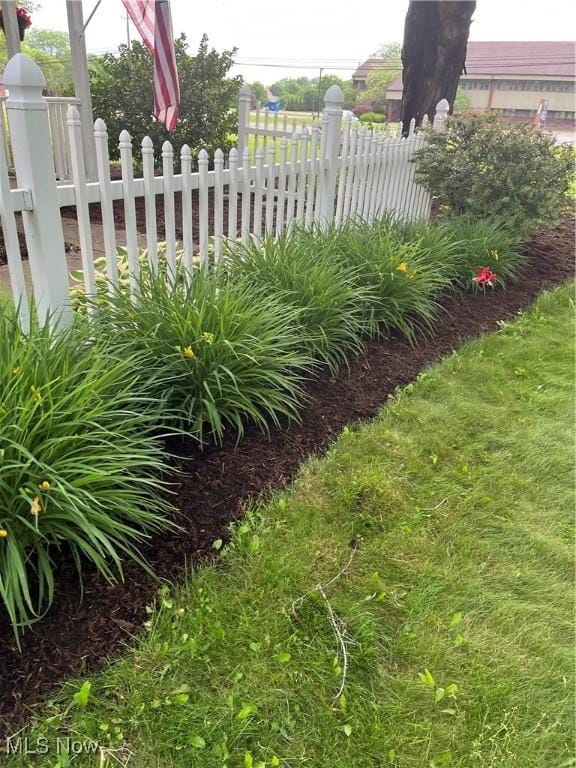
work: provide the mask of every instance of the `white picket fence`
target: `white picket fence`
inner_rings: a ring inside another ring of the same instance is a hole
[[[322,124],[295,133],[269,126],[266,147],[257,145],[253,161],[246,143],[241,154],[233,148],[227,157],[218,149],[211,160],[205,149],[198,154],[198,170],[193,172],[190,148],[182,147],[179,173],[175,172],[173,147],[166,141],[162,148],[162,175],[155,176],[153,142],[145,136],[139,149],[143,177],[134,179],[133,141],[125,130],[119,137],[122,179],[111,180],[106,126],[100,118],[95,123],[98,182],[86,182],[79,111],[69,104],[66,123],[72,184],[57,183],[52,160],[48,104],[42,96],[43,78],[36,64],[20,53],[10,61],[3,76],[10,93],[6,105],[18,186],[11,190],[5,151],[0,147],[0,216],[5,241],[13,298],[25,326],[28,320],[28,298],[16,228],[15,212],[22,212],[33,293],[40,317],[50,317],[53,323],[66,323],[71,319],[70,284],[59,209],[64,206],[76,207],[85,289],[89,295],[96,291],[92,234],[89,204],[100,203],[107,273],[111,287],[119,282],[113,201],[122,200],[131,292],[136,295],[140,266],[136,212],[136,199],[144,200],[146,246],[151,270],[158,270],[159,254],[156,209],[157,195],[163,196],[166,252],[169,275],[176,269],[177,251],[182,250],[183,264],[192,275],[195,259],[203,266],[220,258],[225,239],[248,241],[249,237],[278,236],[297,225],[327,225],[358,217],[368,220],[387,214],[409,220],[428,217],[430,201],[427,192],[413,180],[415,167],[410,160],[426,139],[411,123],[408,137],[379,133],[342,121],[343,94],[336,85],[327,90]],[[181,199],[182,237],[176,238],[176,193]],[[440,128],[447,112],[448,103],[440,102],[433,122]]]
[[[73,105],[80,109],[80,100],[74,97],[53,96],[55,97],[44,97],[47,104],[53,157],[55,173],[59,180],[69,180],[71,176],[71,158],[66,123],[68,106]],[[1,96],[0,101],[0,130],[4,143],[6,159],[9,170],[14,170],[14,164],[11,138],[6,110],[6,96]]]

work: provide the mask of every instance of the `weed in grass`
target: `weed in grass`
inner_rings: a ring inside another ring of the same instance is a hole
[[[56,334],[40,327],[34,318],[28,335],[24,335],[10,311],[0,310],[0,571],[0,598],[15,632],[47,611],[53,599],[55,556],[64,549],[70,552],[80,573],[85,561],[91,561],[109,581],[122,574],[122,558],[127,557],[141,561],[138,546],[152,535],[159,535],[168,522],[169,505],[161,475],[166,468],[164,448],[156,433],[158,409],[149,391],[141,386],[136,373],[138,358],[133,352],[117,357],[103,344],[91,341],[80,326]]]

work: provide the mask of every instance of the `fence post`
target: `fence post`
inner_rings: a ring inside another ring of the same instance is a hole
[[[442,99],[437,103],[433,123],[433,129],[438,131],[443,130],[445,123],[447,117],[450,109],[448,101],[446,99]]]
[[[238,118],[238,153],[241,158],[247,145],[247,129],[249,122],[251,102],[252,102],[252,92],[249,86],[243,85],[240,90],[239,95]]]
[[[323,127],[327,133],[323,142],[324,152],[324,161],[322,165],[323,170],[319,190],[321,205],[319,216],[321,226],[326,229],[333,221],[335,210],[335,197],[341,134],[342,112],[344,97],[342,89],[336,85],[331,85],[324,97],[324,114]]]
[[[38,65],[24,54],[17,54],[8,63],[4,71],[3,84],[10,91],[6,104],[13,149],[14,164],[19,187],[30,190],[33,208],[22,212],[35,300],[40,322],[48,319],[52,325],[65,325],[72,321],[68,272],[52,154],[47,104],[42,96],[46,81]]]

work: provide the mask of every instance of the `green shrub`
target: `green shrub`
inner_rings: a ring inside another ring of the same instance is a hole
[[[563,212],[570,180],[573,175],[573,149],[556,146],[552,135],[540,131],[528,125],[511,125],[493,115],[462,115],[449,118],[443,131],[428,131],[426,145],[417,154],[417,177],[439,202],[444,212],[451,214],[466,214],[479,219],[494,217],[504,219],[518,230],[525,232],[544,223],[552,222]]]
[[[367,308],[371,301],[369,292],[360,288],[354,272],[346,261],[333,258],[322,250],[322,239],[300,237],[297,230],[291,235],[277,239],[267,238],[260,243],[253,241],[244,246],[233,244],[229,246],[225,259],[232,281],[244,278],[297,312],[300,328],[298,336],[303,347],[313,358],[328,366],[333,373],[352,355],[362,350],[361,338],[367,327]]]
[[[79,327],[55,335],[33,321],[28,337],[23,335],[12,315],[0,310],[0,600],[16,632],[47,610],[53,600],[55,555],[62,549],[69,549],[81,576],[83,561],[90,561],[109,581],[122,574],[121,558],[126,557],[142,561],[138,546],[169,523],[166,516],[170,509],[160,475],[165,468],[165,455],[160,438],[155,433],[157,419],[155,402],[137,383],[135,353],[126,353],[123,359],[109,354],[102,344],[89,342]]]
[[[240,437],[248,420],[267,430],[269,420],[278,425],[280,417],[295,418],[302,398],[301,382],[310,361],[299,349],[294,311],[245,280],[225,281],[220,269],[210,274],[202,270],[197,273],[190,284],[181,278],[171,288],[162,275],[154,277],[144,273],[139,283],[138,302],[133,302],[126,291],[120,291],[97,312],[95,319],[98,334],[102,334],[119,354],[136,354],[139,361],[137,369],[141,377],[153,382],[165,419],[178,424],[201,442],[207,437],[220,442],[228,426]]]
[[[359,118],[361,122],[377,123],[381,124],[387,122],[387,117],[385,114],[372,112],[366,112],[361,114]]]

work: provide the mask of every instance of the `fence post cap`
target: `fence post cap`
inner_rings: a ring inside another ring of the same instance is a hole
[[[344,94],[341,88],[336,84],[334,84],[329,87],[324,96],[324,102],[326,107],[332,107],[341,108],[344,102]]]
[[[69,105],[67,109],[67,123],[75,125],[80,123],[80,113],[75,105]]]
[[[41,100],[43,90],[46,86],[46,80],[41,70],[34,60],[28,57],[24,54],[18,53],[10,59],[4,70],[2,81],[4,86],[9,90],[8,102],[12,101],[16,99],[21,102],[36,102]]]
[[[102,118],[97,118],[94,123],[94,131],[103,134],[107,132],[107,128],[106,124]]]
[[[35,87],[43,89],[46,85],[46,81],[41,69],[34,60],[22,53],[18,53],[11,58],[4,69],[3,80],[3,85],[8,88],[16,86],[22,86]]]
[[[251,98],[252,96],[252,91],[250,87],[246,84],[242,85],[239,92],[241,97],[247,97]]]
[[[449,103],[446,99],[441,99],[436,106],[436,113],[443,113],[447,114],[448,113],[450,108]]]

